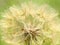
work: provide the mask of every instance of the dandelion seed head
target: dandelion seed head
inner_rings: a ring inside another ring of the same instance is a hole
[[[28,4],[24,3],[23,5],[22,3],[20,7],[14,5],[9,8],[7,12],[6,10],[5,14],[4,12],[2,16],[3,16],[3,19],[0,20],[0,22],[2,33],[2,39],[6,41],[7,43],[11,43],[15,44],[13,43],[24,45],[24,42],[28,43],[26,42],[30,43],[28,45],[30,44],[31,45],[33,44],[36,45],[36,43],[40,45],[42,45],[42,43],[44,39],[45,38],[40,38],[42,37],[46,37],[51,38],[54,36],[52,35],[53,33],[54,28],[50,28],[54,26],[51,25],[57,26],[54,24],[53,23],[54,19],[58,14],[54,9],[46,4],[47,5],[41,5],[40,7],[32,3],[31,5],[30,3]]]

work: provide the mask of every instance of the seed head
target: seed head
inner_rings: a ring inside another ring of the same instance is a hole
[[[3,17],[0,21],[1,28],[2,32],[2,39],[8,43],[15,45],[42,45],[42,44],[46,38],[51,38],[52,40],[53,34],[53,30],[55,29],[51,28],[52,25],[53,27],[52,22],[56,21],[54,19],[57,15],[58,13],[51,7],[46,4],[39,6],[32,3],[33,4],[29,3],[30,4],[25,3],[23,4],[20,5],[22,6],[16,6],[14,5],[12,6],[6,11],[2,14]]]

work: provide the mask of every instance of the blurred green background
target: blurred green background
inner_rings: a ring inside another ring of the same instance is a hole
[[[11,6],[14,4],[17,5],[21,4],[23,2],[28,2],[30,0],[0,0],[0,20],[2,17],[1,16],[1,12],[5,12],[3,11],[6,10]],[[55,9],[60,13],[60,4],[60,0],[33,0],[31,1],[38,4],[38,5],[46,3],[48,4]],[[1,40],[1,34],[0,35],[0,45],[7,45],[5,42]],[[60,36],[60,32],[58,33],[57,32],[57,37],[58,41],[60,38],[59,34]],[[47,41],[47,44],[42,44],[45,45],[49,45],[51,44]],[[59,20],[60,18],[60,14],[59,15]],[[60,44],[56,44],[59,45],[60,45]],[[1,33],[1,30],[0,32]],[[48,43],[49,43],[49,44],[48,44]]]
[[[19,4],[23,2],[28,2],[30,0],[0,0],[0,12],[1,12],[5,9],[6,9],[13,4]],[[34,2],[38,4],[48,3],[50,5],[54,8],[58,10],[60,13],[60,0],[31,0]]]

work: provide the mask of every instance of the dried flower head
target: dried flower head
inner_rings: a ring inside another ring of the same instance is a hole
[[[58,13],[51,7],[46,4],[44,5],[38,6],[34,4],[30,4],[32,3],[28,4],[24,3],[23,5],[22,3],[20,7],[18,6],[13,5],[13,6],[8,9],[7,11],[2,14],[3,17],[0,21],[1,28],[2,32],[2,39],[8,43],[10,43],[14,45],[42,45],[42,44],[46,38],[48,38],[52,39],[53,35],[54,28],[51,28],[51,25],[52,27],[55,20],[54,19],[57,15]]]

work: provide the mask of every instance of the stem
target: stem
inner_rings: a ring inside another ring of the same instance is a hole
[[[31,45],[30,42],[31,38],[29,34],[27,33],[25,33],[24,36],[27,37],[25,36],[29,35],[25,41],[25,45]]]

